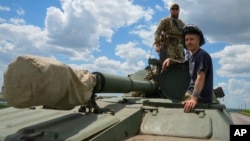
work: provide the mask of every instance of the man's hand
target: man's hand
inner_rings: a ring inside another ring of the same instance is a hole
[[[168,59],[165,59],[162,65],[162,69],[164,70],[167,69],[168,66],[172,63],[172,59],[170,58],[166,58]]]
[[[162,64],[162,69],[164,70],[168,69],[166,68],[168,67],[172,64],[178,63],[182,63],[182,61],[177,60],[169,58],[167,58],[167,60],[166,58]]]
[[[184,112],[192,112],[197,104],[198,100],[198,98],[194,96],[191,96],[191,99],[183,102],[184,106]]]

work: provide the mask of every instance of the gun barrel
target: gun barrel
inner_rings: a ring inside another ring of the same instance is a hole
[[[155,89],[156,87],[154,83],[155,82],[144,80],[132,80],[131,78],[127,77],[123,77],[110,74],[103,73],[97,72],[92,73],[95,74],[96,74],[97,82],[96,86],[94,91],[97,93],[127,93],[131,91],[136,91],[148,93],[152,93]]]

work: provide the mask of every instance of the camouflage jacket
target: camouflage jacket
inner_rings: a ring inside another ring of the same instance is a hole
[[[154,45],[160,45],[162,41],[161,35],[164,34],[164,35],[168,35],[170,38],[171,36],[174,37],[181,38],[181,31],[184,26],[185,25],[183,21],[179,19],[175,19],[171,17],[167,17],[163,19],[162,19],[155,32],[154,37],[155,38]]]

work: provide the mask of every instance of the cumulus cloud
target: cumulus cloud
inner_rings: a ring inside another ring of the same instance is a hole
[[[2,23],[6,22],[6,20],[2,18],[0,18],[0,23]]]
[[[224,104],[232,106],[230,107],[232,108],[242,108],[249,107],[249,105],[244,105],[250,103],[250,92],[249,94],[250,88],[250,82],[243,79],[229,79],[227,83],[220,84],[218,85],[222,86],[225,93],[225,95],[224,99],[219,100]]]
[[[115,31],[116,30],[124,26],[129,26],[137,22],[138,20],[143,19],[148,22],[152,17],[153,11],[149,7],[148,9],[138,5],[134,5],[131,1],[124,0],[120,1],[112,0],[105,2],[100,2],[97,0],[90,1],[82,0],[61,0],[62,7],[48,7],[44,23],[45,23],[44,29],[31,25],[26,25],[26,22],[20,18],[11,18],[9,23],[4,23],[0,24],[0,29],[1,55],[3,63],[0,67],[2,71],[10,61],[19,54],[26,54],[26,53],[51,57],[60,56],[66,56],[71,60],[81,60],[83,63],[87,61],[92,61],[96,58],[91,54],[95,51],[99,51],[99,42],[100,38],[104,38],[108,42],[112,42],[112,37]],[[5,6],[0,6],[0,11],[10,11],[10,8]],[[15,11],[20,15],[26,14],[24,10],[19,9]],[[0,22],[6,22],[6,19],[1,18]]]
[[[10,11],[11,9],[10,8],[6,6],[1,6],[0,4],[0,11]]]
[[[153,43],[152,45],[154,38],[154,32],[156,28],[156,25],[151,25],[147,26],[139,25],[141,26],[137,26],[134,30],[129,33],[134,34],[140,37],[142,41],[143,44],[149,46],[147,47],[152,47]]]
[[[25,25],[25,21],[23,19],[17,18],[11,18],[10,21],[10,23],[17,25]]]
[[[218,75],[222,77],[250,77],[250,67],[249,63],[250,57],[250,45],[230,45],[232,46],[227,46],[222,50],[218,52],[210,54],[213,58],[217,58],[220,60],[218,61],[221,66],[217,71]]]
[[[91,64],[87,63],[81,64],[69,64],[72,68],[84,70],[88,70],[90,72],[99,72],[113,74],[124,74],[121,72],[119,73],[117,70],[119,69],[120,71],[120,68],[121,62],[116,60],[111,59],[105,56],[101,56],[96,58],[95,59]]]
[[[235,44],[244,43],[249,41],[250,30],[249,26],[250,22],[250,16],[248,8],[250,4],[250,0],[241,0],[240,2],[233,0],[222,1],[212,0],[207,1],[191,0],[186,1],[180,0],[164,0],[167,8],[174,2],[180,3],[181,11],[180,18],[186,23],[191,23],[199,25],[204,32],[208,41],[213,42],[225,42]]]
[[[155,5],[155,8],[159,11],[163,11],[163,8],[159,5]]]
[[[42,32],[40,28],[35,26],[29,25],[20,25],[8,24],[4,23],[6,24],[0,24],[0,32],[3,34],[0,34],[0,41],[3,43],[5,42],[6,44],[2,44],[3,53],[5,50],[8,51],[9,55],[14,55],[15,57],[15,54],[24,53],[27,51],[33,52],[37,52],[37,47],[38,49],[37,43],[38,44],[44,40],[44,35],[42,35]],[[12,48],[10,48],[7,46],[12,46]]]
[[[56,45],[64,46],[74,48],[83,48],[98,49],[98,39],[103,36],[108,42],[112,42],[112,35],[114,34],[114,30],[120,27],[124,26],[128,26],[135,23],[140,19],[143,18],[146,20],[150,20],[152,17],[152,13],[153,13],[151,9],[145,10],[140,6],[134,5],[130,1],[124,0],[120,1],[112,0],[104,2],[100,2],[97,0],[90,1],[81,0],[77,0],[73,1],[63,1],[62,6],[62,10],[58,8],[54,7],[50,7],[47,12],[46,21],[45,21],[49,39],[49,43]]]
[[[137,44],[133,42],[128,42],[130,43],[117,45],[116,49],[115,50],[115,54],[120,57],[124,59],[125,59],[125,63],[121,64],[120,68],[125,71],[125,72],[130,73],[137,71],[143,68],[146,65],[140,60],[144,60],[148,58],[148,53],[144,50],[138,47],[137,48]]]

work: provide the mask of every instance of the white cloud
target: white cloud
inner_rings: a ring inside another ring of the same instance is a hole
[[[108,42],[112,42],[112,35],[114,34],[114,30],[123,26],[127,26],[136,23],[140,19],[145,18],[145,20],[150,20],[153,13],[151,9],[145,10],[140,6],[134,5],[130,1],[124,0],[120,1],[112,0],[104,2],[100,2],[96,0],[90,1],[77,0],[73,1],[63,1],[61,11],[59,8],[53,7],[48,8],[46,19],[46,30],[47,30],[50,43],[54,45],[64,46],[74,48],[81,48],[98,49],[98,39],[103,36]]]
[[[1,6],[0,4],[0,11],[10,11],[11,9],[10,8],[6,6]]]
[[[12,18],[10,19],[10,23],[11,23],[15,25],[25,25],[25,21],[23,19],[17,18]]]
[[[110,59],[105,56],[101,56],[97,58],[90,64],[85,63],[83,64],[77,65],[79,64],[70,64],[71,67],[77,69],[82,69],[87,70],[92,73],[93,72],[97,72],[113,74],[123,74],[124,76],[124,72],[120,72],[116,70],[120,70],[121,62],[119,61]]]
[[[250,57],[250,45],[230,45],[232,46],[227,46],[222,50],[218,52],[217,52],[210,55],[214,58],[219,58],[219,63],[221,66],[217,71],[218,75],[222,77],[250,77],[250,67],[249,63]]]
[[[231,108],[243,108],[247,107],[249,110],[250,106],[250,92],[249,94],[250,88],[250,82],[243,79],[229,79],[227,83],[225,85],[225,83],[220,86],[222,86],[225,93],[225,95],[224,99],[220,100],[223,103],[227,105],[230,105]]]
[[[137,48],[137,44],[133,42],[128,42],[130,43],[117,45],[116,49],[115,50],[115,54],[119,57],[123,59],[123,61],[119,61],[111,59],[106,56],[101,56],[95,59],[92,64],[80,64],[82,65],[71,64],[74,68],[81,69],[86,69],[92,72],[94,71],[98,71],[104,73],[114,74],[118,75],[125,76],[128,74],[130,74],[142,69],[145,65],[146,64],[142,61],[140,60],[145,60],[147,57],[148,53],[144,50],[138,47]]]
[[[12,44],[6,40],[1,40],[0,43],[0,52],[3,53],[7,53],[8,51],[12,51],[13,49],[13,44]]]
[[[144,17],[146,22],[147,21],[151,21],[152,20],[152,16],[154,13],[153,9],[149,8],[147,10],[143,10],[145,11]]]
[[[235,44],[239,44],[244,43],[249,41],[250,31],[249,25],[250,23],[250,17],[249,10],[250,1],[248,0],[234,1],[236,0],[220,0],[222,1],[212,0],[207,1],[193,0],[184,1],[182,0],[176,0],[175,2],[179,3],[181,8],[181,12],[180,17],[186,23],[191,23],[196,24],[202,29],[205,34],[206,38],[211,42],[225,42]],[[168,6],[173,3],[173,0],[164,0]]]
[[[7,23],[0,24],[0,28],[1,34],[0,33],[1,51],[1,56],[5,59],[1,59],[1,71],[6,69],[8,63],[19,54],[30,54],[53,57],[60,55],[69,57],[72,60],[82,60],[82,64],[88,61],[93,61],[94,57],[91,51],[99,51],[99,38],[104,37],[107,41],[111,42],[114,31],[123,26],[128,26],[136,23],[139,19],[143,19],[146,21],[151,19],[153,13],[152,9],[145,9],[141,6],[135,5],[130,1],[124,0],[120,1],[112,0],[105,2],[100,2],[97,0],[90,1],[80,0],[75,0],[73,1],[62,1],[62,8],[51,7],[47,8],[47,12],[45,20],[45,30],[31,25],[25,25],[25,21],[23,19],[11,18],[11,24],[5,24]],[[106,64],[108,69],[116,61],[107,59],[97,58],[95,62],[92,65],[100,66],[100,64]],[[127,66],[132,64],[126,62],[122,63],[118,61],[119,66],[123,67],[129,70]],[[0,11],[10,11],[10,8],[1,6]],[[24,10],[19,9],[15,11],[20,15],[25,14]],[[141,61],[137,62],[131,62],[138,64],[137,68],[141,67],[144,64]],[[141,52],[145,53],[137,48],[138,51],[137,56]],[[129,62],[129,58],[124,60]],[[96,68],[98,67],[87,67],[91,68]],[[114,71],[118,71],[117,67]],[[0,20],[3,22],[6,20]]]
[[[6,20],[2,18],[0,18],[0,23],[2,23],[6,22]]]
[[[5,45],[12,46],[11,51],[10,48],[6,47],[3,46],[3,49],[7,49],[8,53],[8,55],[14,55],[15,57],[15,54],[24,53],[27,51],[33,52],[37,52],[38,45],[35,45],[44,40],[44,35],[41,34],[42,30],[38,27],[37,27],[30,25],[24,26],[26,25],[22,25],[4,24],[0,24],[0,32],[3,34],[0,34],[0,41],[3,42],[8,42],[8,44],[3,44]]]
[[[71,60],[76,60],[89,61],[95,59],[91,51],[98,51],[100,37],[103,37],[110,41],[115,30],[123,26],[128,26],[136,22],[141,19],[149,20],[152,13],[151,9],[146,10],[142,7],[137,5],[133,5],[131,1],[123,0],[122,2],[114,0],[108,2],[90,1],[77,0],[73,1],[62,1],[62,9],[54,7],[50,7],[47,9],[47,13],[45,21],[45,30],[31,25],[25,25],[25,21],[22,19],[18,19],[12,18],[11,20],[13,24],[6,24],[4,23],[0,25],[0,41],[3,42],[7,41],[10,48],[6,46],[1,47],[3,53],[8,51],[7,55],[3,54],[4,58],[13,58],[19,54],[29,53],[30,54],[37,54],[47,56],[61,55],[70,57]],[[1,10],[9,11],[10,9],[6,7],[1,7]],[[24,14],[24,10],[18,9],[19,14]]]
[[[137,71],[143,68],[146,65],[140,60],[144,60],[148,58],[148,53],[144,50],[138,47],[137,48],[137,44],[133,42],[130,42],[126,44],[117,45],[116,49],[115,50],[115,54],[120,57],[120,58],[125,59],[125,63],[121,64],[121,66],[120,68],[129,74],[133,72]]]
[[[141,38],[143,44],[148,46],[151,47],[152,47],[153,44],[152,44],[154,40],[154,34],[156,27],[156,25],[151,25],[147,26],[139,25],[141,26],[137,26],[137,28],[129,33],[137,35]]]
[[[145,52],[146,51],[138,47],[136,47],[136,43],[132,42],[128,42],[130,43],[117,45],[115,53],[116,55],[124,59],[138,60],[140,60],[146,57],[147,53]]]
[[[163,11],[163,8],[159,5],[155,5],[155,8],[159,11]]]

